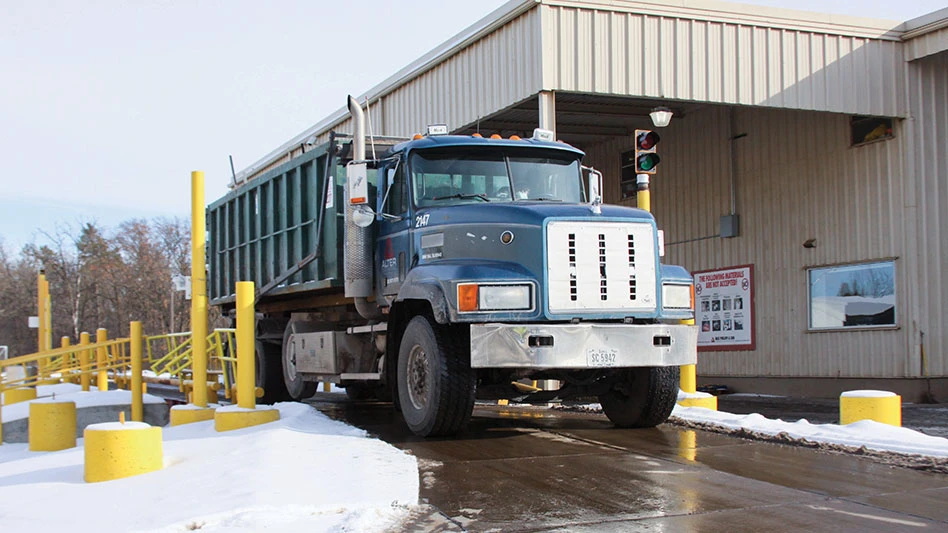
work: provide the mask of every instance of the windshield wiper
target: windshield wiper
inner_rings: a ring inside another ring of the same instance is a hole
[[[537,197],[539,198],[528,198],[520,201],[543,201],[558,202],[562,202],[563,200],[555,198]]]
[[[457,193],[455,194],[435,197],[431,199],[435,201],[450,199],[464,199],[477,198],[485,202],[489,202],[491,201],[483,194]]]

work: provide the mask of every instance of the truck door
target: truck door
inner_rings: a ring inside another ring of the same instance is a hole
[[[380,260],[379,280],[383,295],[397,294],[408,270],[412,255],[410,234],[411,222],[409,214],[408,186],[406,166],[403,160],[399,160],[394,167],[390,167],[384,171],[385,179],[380,180],[381,212],[391,216],[382,217],[378,227],[377,256]]]

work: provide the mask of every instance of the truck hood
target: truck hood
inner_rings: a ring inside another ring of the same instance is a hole
[[[427,225],[447,223],[455,224],[462,223],[514,223],[540,226],[546,218],[572,218],[611,219],[619,218],[639,220],[653,220],[653,216],[648,212],[641,209],[614,205],[602,205],[600,214],[594,213],[588,204],[568,204],[546,201],[537,201],[531,202],[519,201],[517,202],[489,202],[441,207],[427,207],[416,210],[416,216],[428,215]]]

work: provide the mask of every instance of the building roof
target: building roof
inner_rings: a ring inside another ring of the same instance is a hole
[[[677,0],[673,2],[656,0],[511,0],[359,96],[357,101],[371,105],[449,60],[475,43],[540,5],[631,14],[666,19],[674,18],[759,28],[867,39],[898,44],[906,35],[912,38],[927,36],[905,56],[910,60],[948,48],[948,9],[905,22],[809,12],[788,9],[740,4],[713,0]],[[338,110],[291,139],[238,174],[239,182],[283,157],[308,139],[321,136],[345,122],[349,116],[347,108],[342,105]],[[511,101],[504,106],[518,103]]]

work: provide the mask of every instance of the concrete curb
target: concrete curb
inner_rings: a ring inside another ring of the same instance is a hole
[[[129,403],[125,405],[112,405],[84,407],[76,409],[77,423],[77,438],[82,438],[84,430],[88,425],[107,422],[117,422],[119,418],[119,413],[125,411],[126,420],[131,420],[131,407]],[[3,443],[28,443],[29,418],[22,418],[3,423]],[[144,407],[143,417],[145,422],[153,426],[163,427],[169,423],[169,406],[165,403],[146,403]]]

